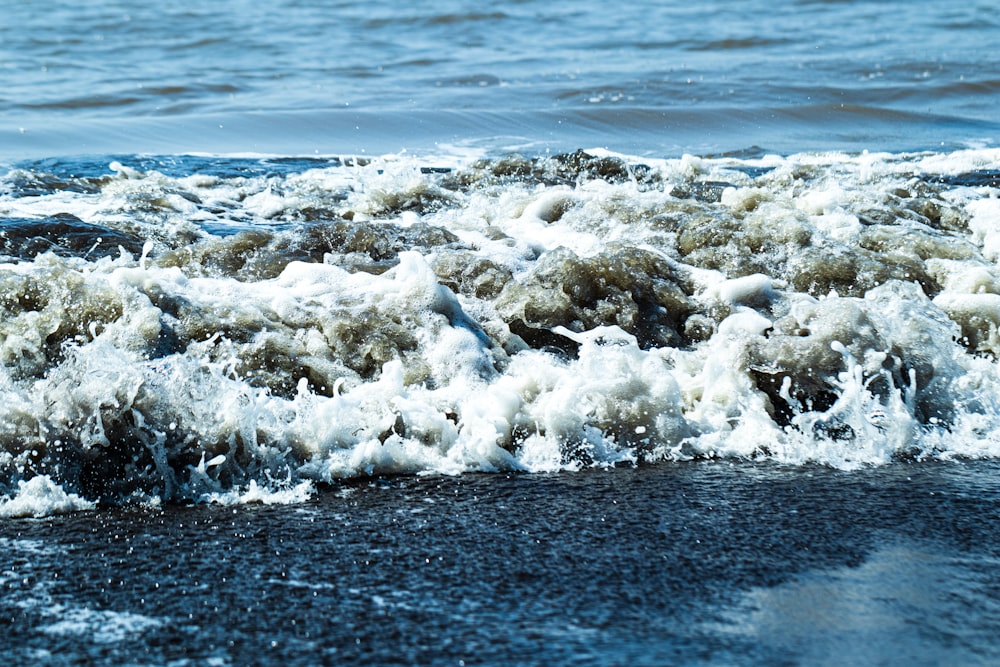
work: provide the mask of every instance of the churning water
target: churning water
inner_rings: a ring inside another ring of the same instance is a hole
[[[0,30],[0,548],[10,559],[0,612],[15,639],[5,656],[53,662],[327,662],[627,664],[868,661],[993,662],[998,601],[989,574],[1000,551],[994,478],[1000,451],[1000,158],[994,12],[987,3],[871,2],[550,3],[243,2],[138,4],[110,2],[3,2]],[[943,581],[921,598],[921,577]]]

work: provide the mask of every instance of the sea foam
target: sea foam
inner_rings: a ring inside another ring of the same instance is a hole
[[[320,485],[360,475],[562,470],[710,457],[761,458],[848,468],[910,458],[997,455],[1000,280],[995,248],[998,151],[981,149],[949,154],[833,154],[641,161],[600,151],[534,159],[518,156],[433,163],[410,156],[312,162],[302,172],[172,176],[117,164],[85,183],[34,173],[51,190],[19,193],[24,168],[7,174],[0,206],[5,226],[0,327],[0,460],[7,515],[42,514],[134,497],[231,503],[302,500]],[[44,253],[33,235],[57,218],[66,233],[46,237]]]

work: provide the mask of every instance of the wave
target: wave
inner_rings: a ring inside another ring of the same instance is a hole
[[[303,499],[314,487],[361,475],[563,470],[723,457],[852,468],[902,460],[1000,455],[999,374],[1000,287],[997,182],[1000,150],[979,149],[947,153],[809,154],[642,160],[595,150],[543,157],[222,158],[180,156],[123,158],[104,168],[91,159],[17,164],[0,182],[0,498],[0,513],[31,514],[51,496],[53,511],[122,502],[256,502]]]

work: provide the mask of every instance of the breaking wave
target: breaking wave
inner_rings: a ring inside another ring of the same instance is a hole
[[[1000,267],[1000,151],[979,149],[942,154],[824,154],[644,160],[594,150],[550,157],[384,157],[379,159],[167,156],[20,163],[0,178],[0,499],[0,513],[36,513],[29,501],[48,489],[57,511],[123,501],[278,502],[300,500],[318,486],[362,475],[559,470],[722,457],[853,467],[907,458],[993,457],[1000,454]]]

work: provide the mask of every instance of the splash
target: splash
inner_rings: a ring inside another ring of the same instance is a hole
[[[270,169],[269,158],[172,158],[173,176],[157,170],[155,160],[82,175],[23,164],[0,179],[0,446],[0,485],[12,504],[43,490],[70,509],[133,498],[231,503],[302,501],[319,485],[361,475],[561,470],[718,457],[821,463],[845,469],[906,458],[992,457],[1000,453],[997,364],[1000,288],[996,237],[999,152],[978,149],[945,154],[831,154],[647,161],[592,150],[549,158],[433,159],[391,155],[377,160],[317,159]]]

